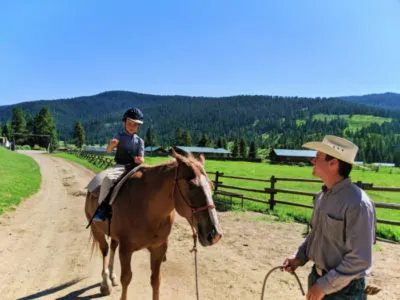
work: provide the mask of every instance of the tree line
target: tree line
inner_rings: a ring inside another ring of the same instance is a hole
[[[224,148],[230,150],[235,157],[260,156],[265,159],[271,149],[302,149],[301,145],[310,140],[321,140],[327,133],[352,139],[360,148],[357,160],[368,162],[393,162],[399,164],[400,126],[400,119],[388,110],[356,104],[333,98],[311,98],[256,96],[242,96],[214,98],[145,95],[127,92],[108,92],[99,95],[74,99],[49,101],[49,107],[42,107],[43,102],[27,103],[12,107],[11,121],[4,120],[4,111],[10,111],[10,106],[2,111],[0,106],[0,117],[3,121],[3,133],[7,136],[11,133],[27,133],[48,134],[52,136],[51,145],[57,145],[57,138],[69,144],[75,144],[79,148],[86,144],[93,145],[105,145],[113,135],[122,129],[121,116],[128,106],[137,106],[143,108],[145,119],[138,134],[145,139],[146,146],[160,146],[167,147],[176,145]],[[348,121],[339,115],[349,115],[356,114],[386,117],[391,117],[391,121],[381,124],[373,123],[369,126],[358,130],[350,130]],[[20,136],[16,141],[19,145],[24,142],[30,145],[36,142],[42,144],[39,139]],[[316,114],[330,115],[329,119],[313,119]],[[127,105],[127,100],[132,100],[131,104]],[[36,111],[40,107],[36,115],[31,111]],[[105,113],[104,106],[108,109]]]

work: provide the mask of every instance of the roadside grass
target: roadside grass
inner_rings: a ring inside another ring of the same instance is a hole
[[[12,210],[22,201],[35,193],[39,190],[41,182],[41,175],[39,166],[33,159],[25,155],[10,151],[0,146],[0,215],[5,211]]]
[[[312,174],[312,166],[299,166],[277,165],[265,163],[260,163],[236,161],[228,161],[206,160],[205,165],[207,172],[222,172],[229,176],[235,176],[264,179],[269,180],[273,175],[277,178],[302,178],[317,179],[310,174]],[[269,208],[269,204],[258,203],[246,200],[244,200],[243,210],[248,210],[265,213],[270,216],[274,216],[273,220],[284,222],[295,221],[305,223],[311,218],[312,209],[291,206],[283,204],[276,204],[272,212]],[[373,186],[398,187],[400,182],[400,169],[381,167],[378,172],[362,169],[355,168],[352,172],[351,177],[354,182],[359,181],[366,183],[373,183]],[[302,191],[316,193],[321,189],[322,182],[316,183],[279,181],[275,184],[275,188]],[[270,186],[270,183],[226,178],[220,176],[219,181],[224,184],[251,189],[257,189],[262,190]],[[396,203],[400,204],[400,193],[392,192],[386,192],[366,191],[375,202]],[[400,241],[400,227],[383,224],[378,224],[377,229],[378,236],[396,241]],[[307,196],[279,193],[275,195],[275,199],[312,205],[312,196]],[[377,208],[377,215],[378,219],[400,221],[400,211],[387,209]],[[75,161],[97,172],[102,170],[83,159],[79,159],[72,154],[60,153],[54,155]],[[269,201],[269,194],[243,191],[231,189],[224,189],[226,190],[264,201]],[[146,156],[145,163],[151,165],[157,164],[171,159],[171,157]],[[242,210],[240,199],[232,198],[233,205],[232,210]],[[210,179],[214,180],[216,175],[209,175]],[[267,216],[261,219],[269,220],[272,218]],[[231,200],[226,198],[222,197],[222,199]]]

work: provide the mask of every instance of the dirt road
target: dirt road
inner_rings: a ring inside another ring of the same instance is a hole
[[[99,298],[99,284],[101,280],[101,259],[99,251],[91,258],[90,252],[89,231],[85,229],[86,223],[83,210],[87,184],[93,175],[91,171],[73,163],[43,154],[28,152],[40,165],[42,174],[42,184],[40,192],[23,202],[16,210],[0,216],[0,299],[88,299]],[[282,263],[284,257],[292,253],[302,240],[301,234],[304,230],[304,225],[259,221],[259,215],[254,213],[219,213],[220,221],[225,234],[222,240],[216,245],[209,248],[200,247],[198,255],[200,299],[259,299],[264,277],[268,270]],[[171,234],[167,260],[162,267],[163,276],[161,288],[161,299],[195,299],[195,287],[193,257],[189,251],[192,247],[191,232],[185,220],[178,217]],[[400,246],[379,242],[374,255],[374,274],[370,280],[383,288],[382,293],[370,299],[400,299],[400,292],[397,287],[400,281],[400,266],[398,262]],[[149,256],[146,250],[134,253],[132,262],[133,278],[129,288],[130,299],[151,299]],[[268,280],[265,299],[303,299],[295,281],[291,275],[277,271]],[[310,265],[297,271],[304,286]],[[120,286],[114,288],[111,295],[101,299],[120,299]],[[116,256],[116,272],[119,277],[119,260]]]

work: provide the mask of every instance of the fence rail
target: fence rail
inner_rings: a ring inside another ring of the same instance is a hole
[[[280,181],[290,182],[298,182],[323,183],[319,180],[300,178],[284,178],[271,176],[270,179],[253,178],[237,176],[229,176],[217,171],[218,172],[208,172],[208,174],[215,175],[215,180],[213,180],[215,186],[216,194],[228,196],[230,195],[226,193],[226,189],[231,190],[256,193],[269,195],[269,200],[263,200],[251,197],[248,197],[242,194],[229,192],[231,193],[230,197],[234,197],[240,199],[240,204],[243,209],[245,200],[269,205],[270,210],[273,210],[276,204],[280,204],[306,208],[313,209],[313,205],[309,205],[286,200],[275,199],[276,194],[290,194],[315,197],[316,192],[301,191],[276,188],[276,183]],[[262,189],[246,188],[242,186],[224,184],[221,180],[225,178],[247,181],[256,181],[268,183],[271,185]],[[374,187],[372,183],[368,183],[359,181],[354,183],[365,190],[373,191],[400,192],[400,187]],[[375,207],[394,210],[400,210],[400,204],[376,202],[374,202]],[[391,220],[377,219],[377,223],[400,226],[400,222]]]

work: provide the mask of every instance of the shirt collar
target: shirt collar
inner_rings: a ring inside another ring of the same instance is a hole
[[[338,192],[350,184],[351,184],[351,182],[350,178],[347,178],[337,183],[330,189],[327,188],[326,185],[324,185],[322,186],[322,190],[324,193],[328,191],[331,191],[332,194],[334,194]]]

